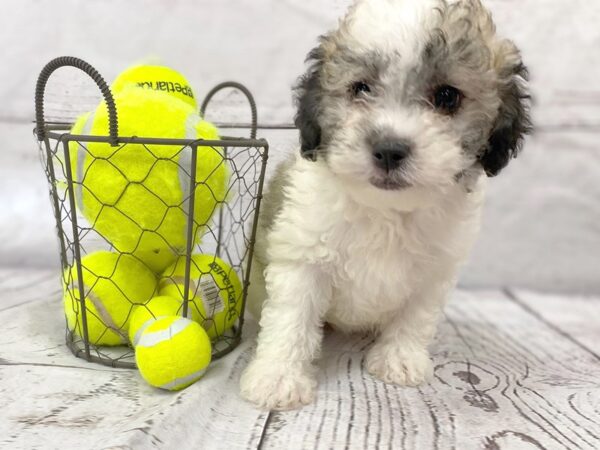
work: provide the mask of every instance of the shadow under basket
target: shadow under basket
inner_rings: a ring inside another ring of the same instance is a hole
[[[222,83],[208,94],[200,109],[202,118],[212,97],[221,90],[232,89],[241,92],[249,102],[252,117],[250,138],[217,137],[206,140],[200,131],[190,136],[189,125],[183,126],[181,136],[167,138],[120,135],[117,105],[109,88],[98,72],[86,62],[72,57],[60,57],[48,63],[39,76],[35,93],[36,121],[35,132],[48,182],[59,240],[65,313],[67,320],[67,345],[77,357],[114,367],[135,368],[134,349],[128,338],[128,328],[134,311],[144,307],[151,316],[168,315],[154,310],[150,300],[157,295],[166,295],[177,300],[176,315],[192,318],[204,327],[212,341],[213,360],[231,352],[240,342],[259,210],[268,153],[268,141],[256,138],[257,118],[254,100],[246,88],[235,82]],[[44,118],[44,96],[47,83],[53,72],[62,67],[75,67],[90,76],[101,90],[105,108],[71,123],[46,122]],[[104,123],[106,130],[93,129],[95,121]]]

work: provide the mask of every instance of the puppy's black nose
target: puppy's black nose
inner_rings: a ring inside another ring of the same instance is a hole
[[[410,144],[404,141],[384,141],[375,145],[372,153],[375,166],[388,172],[389,172],[398,168],[403,160],[410,154],[411,149]]]

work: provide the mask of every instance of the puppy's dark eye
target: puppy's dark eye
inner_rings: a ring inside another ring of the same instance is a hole
[[[435,108],[440,112],[446,114],[453,114],[460,108],[463,96],[459,90],[449,85],[443,85],[435,89],[432,99],[432,102]]]
[[[368,93],[372,92],[370,87],[366,82],[362,81],[357,81],[359,82],[354,82],[351,86],[350,90],[353,96],[357,97],[363,93]]]

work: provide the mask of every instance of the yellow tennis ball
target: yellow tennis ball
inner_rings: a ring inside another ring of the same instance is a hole
[[[197,162],[194,172],[191,167],[192,148],[176,145],[140,144],[134,143],[113,147],[106,143],[85,143],[71,142],[69,147],[71,154],[71,168],[78,208],[94,228],[121,253],[133,254],[157,274],[175,261],[176,255],[186,252],[188,214],[191,174],[195,174],[193,242],[198,242],[214,212],[225,200],[228,186],[229,172],[220,147],[197,146]],[[218,140],[219,136],[215,127],[202,119],[190,106],[164,93],[139,89],[127,89],[115,96],[119,119],[119,135],[124,136]],[[108,128],[108,116],[104,102],[94,112],[77,121],[75,125],[82,135],[106,135]]]
[[[197,103],[192,89],[188,81],[183,75],[171,68],[165,66],[155,65],[137,65],[129,68],[124,71],[116,78],[111,86],[111,90],[113,94],[117,94],[126,89],[132,87],[164,92],[188,104],[195,109],[197,109]]]
[[[85,153],[87,144],[77,141],[70,141],[68,146],[70,155],[72,176],[74,183],[77,183],[76,177],[77,163],[77,157],[79,152]],[[90,112],[86,112],[78,117],[71,128],[70,133],[72,135],[82,135],[85,133],[90,131],[90,127],[86,125],[92,113]],[[60,161],[62,169],[57,175],[58,180],[57,183],[58,187],[65,190],[68,188],[68,175],[67,168],[62,155],[58,154],[57,157]]]
[[[91,114],[91,112],[86,112],[77,118],[74,124],[71,129],[71,134],[78,135],[83,134],[83,131],[85,126],[88,119]]]
[[[157,288],[155,275],[134,257],[106,251],[99,251],[86,256],[81,260],[88,335],[90,344],[111,346],[127,344],[127,331],[133,306],[138,303],[145,303],[153,297]],[[84,337],[82,321],[79,282],[77,267],[74,265],[65,272],[64,305],[68,328],[79,336]]]
[[[190,270],[189,295],[190,300],[189,307],[192,313],[192,318],[201,324],[211,339],[215,339],[233,326],[241,314],[242,300],[242,285],[235,271],[221,259],[213,255],[198,254],[192,256]],[[180,257],[174,264],[165,270],[159,282],[159,294],[169,296],[183,301],[184,295],[185,257]]]
[[[138,368],[143,378],[152,386],[168,390],[180,390],[192,384],[203,376],[211,360],[211,346],[210,339],[200,325],[186,318],[171,316],[157,319],[144,329],[135,349],[135,357]]]
[[[181,315],[183,307],[182,302],[167,296],[159,296],[154,297],[144,304],[135,306],[133,310],[129,326],[129,342],[135,347],[144,329],[155,320],[160,317]]]

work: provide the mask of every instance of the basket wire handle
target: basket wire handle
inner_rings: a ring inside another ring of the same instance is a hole
[[[224,89],[231,88],[241,91],[246,97],[251,109],[251,128],[250,139],[256,139],[258,122],[257,121],[257,109],[255,100],[249,90],[243,85],[237,82],[229,81],[227,82],[223,82],[217,85],[212,89],[209,92],[204,99],[201,105],[200,110],[202,117],[205,117],[206,110],[209,103],[216,93]]]
[[[88,63],[76,57],[64,56],[56,58],[48,63],[42,70],[37,81],[35,95],[36,123],[36,133],[38,141],[44,140],[45,136],[44,101],[45,88],[50,75],[59,68],[68,66],[77,68],[89,75],[97,85],[101,91],[107,106],[109,121],[109,138],[112,146],[118,146],[118,123],[116,107],[111,91],[104,79],[95,68]]]

